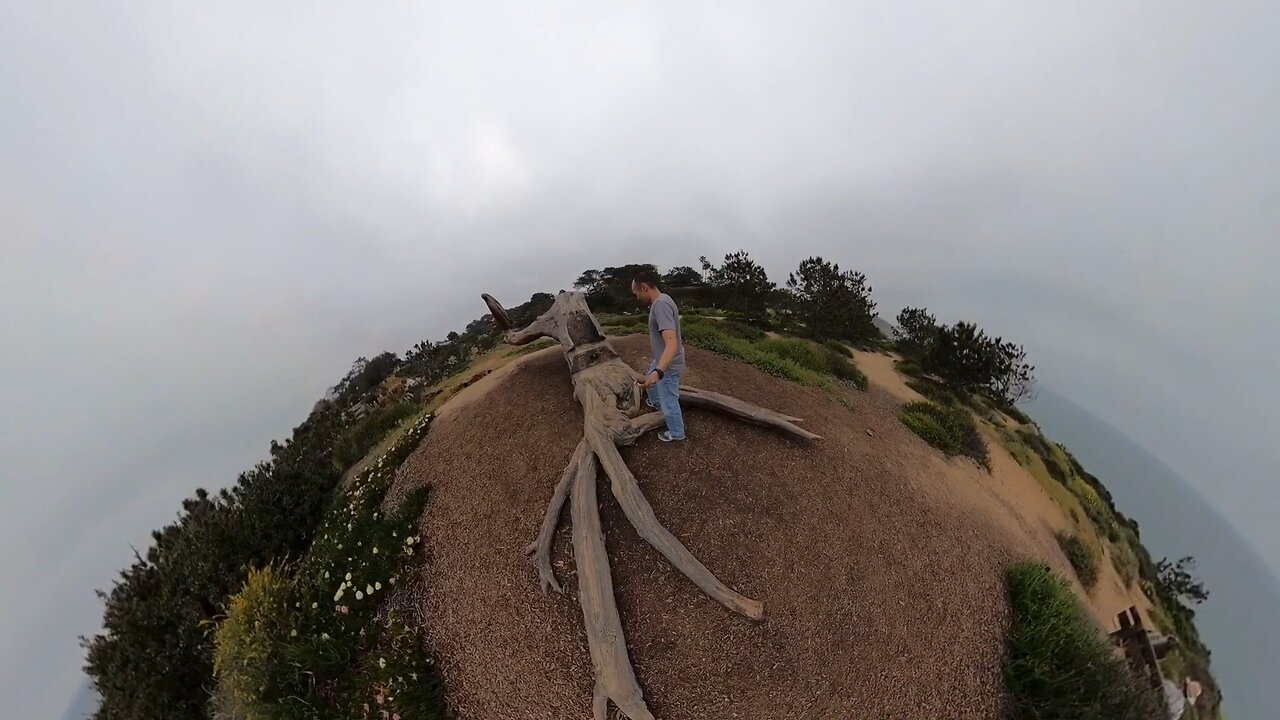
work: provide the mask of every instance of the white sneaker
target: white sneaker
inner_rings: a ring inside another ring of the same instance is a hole
[[[670,432],[665,430],[659,433],[658,438],[663,442],[681,442],[685,440],[685,438],[676,438],[672,436]]]

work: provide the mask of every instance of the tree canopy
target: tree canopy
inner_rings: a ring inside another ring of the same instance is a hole
[[[1034,367],[1027,362],[1025,350],[1021,346],[987,334],[974,323],[961,321],[949,326],[936,324],[934,316],[925,309],[908,307],[898,314],[895,335],[898,350],[918,363],[923,370],[941,379],[951,390],[964,393],[981,392],[1000,402],[1012,404],[1030,397],[1034,390]]]
[[[764,268],[749,256],[745,249],[725,255],[721,266],[713,265],[705,256],[700,258],[700,263],[708,285],[714,288],[714,296],[717,306],[730,311],[739,312],[754,318],[762,318],[766,315],[770,301],[774,295],[776,284],[770,281]]]
[[[815,256],[801,262],[797,271],[789,275],[786,285],[791,297],[793,311],[803,323],[809,334],[818,339],[833,338],[858,343],[864,343],[880,335],[874,323],[875,303],[870,297],[871,290],[863,273],[852,271],[841,271],[840,266]]]

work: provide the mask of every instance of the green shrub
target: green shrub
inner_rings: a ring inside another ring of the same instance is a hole
[[[754,342],[763,340],[767,337],[767,333],[763,330],[757,327],[745,323],[732,320],[725,320],[721,321],[715,321],[720,330],[730,335]]]
[[[418,411],[420,406],[412,402],[402,402],[383,407],[378,407],[370,410],[349,428],[340,434],[334,445],[333,453],[334,461],[341,470],[347,468],[363,459],[387,434],[404,420]]]
[[[925,378],[925,371],[914,360],[899,360],[896,364],[897,371],[910,377],[919,378]]]
[[[941,450],[948,455],[954,455],[959,453],[959,444],[938,421],[933,414],[928,414],[920,412],[902,412],[901,421],[932,446]]]
[[[972,459],[984,468],[990,470],[990,463],[988,449],[968,410],[962,407],[950,406],[946,407],[928,402],[914,402],[903,406],[900,415],[901,421],[928,443],[948,455],[962,455]]]
[[[596,316],[600,325],[628,326],[632,325],[647,326],[648,318],[646,314],[640,314],[603,314]]]
[[[933,381],[921,378],[906,381],[906,385],[924,397],[933,402],[945,406],[958,406],[962,404],[955,394]]]
[[[828,339],[822,342],[824,346],[846,357],[851,359],[855,357],[854,350],[847,345],[835,339]]]
[[[218,681],[220,711],[232,717],[258,718],[270,716],[270,707],[263,707],[264,699],[275,695],[292,684],[282,673],[289,674],[290,668],[283,652],[290,642],[290,632],[298,626],[293,600],[292,580],[284,573],[269,566],[260,570],[251,569],[243,589],[232,598],[225,618],[218,626],[215,637],[214,671]]]
[[[865,374],[860,370],[849,356],[825,346],[821,348],[826,364],[826,372],[834,376],[840,380],[860,390],[866,390],[868,386],[868,380]]]
[[[1095,553],[1087,543],[1077,535],[1067,535],[1060,532],[1057,536],[1058,543],[1075,571],[1078,578],[1086,588],[1091,588],[1096,585],[1099,573],[1098,559]]]
[[[1009,697],[1008,716],[1012,720],[1091,720],[1102,717],[1111,720],[1164,720],[1167,716],[1162,697],[1147,687],[1113,652],[1109,644],[1094,627],[1067,583],[1042,563],[1025,562],[1012,567],[1005,576],[1012,617],[1003,672]]]

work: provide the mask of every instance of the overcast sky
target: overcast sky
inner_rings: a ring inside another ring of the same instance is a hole
[[[808,253],[867,272],[884,315],[924,303],[946,321],[964,317],[1026,345],[1043,381],[1129,434],[1197,485],[1280,569],[1277,399],[1280,189],[1280,57],[1273,40],[1280,10],[1250,3],[1129,2],[813,3],[671,5],[427,3],[78,3],[0,1],[0,360],[1,532],[8,589],[0,595],[1,693],[16,717],[51,717],[66,707],[82,662],[75,635],[95,631],[101,608],[94,595],[197,486],[222,487],[288,432],[356,357],[439,337],[482,313],[481,290],[515,305],[534,291],[566,288],[583,268],[630,262],[681,264],[747,247],[779,281]]]

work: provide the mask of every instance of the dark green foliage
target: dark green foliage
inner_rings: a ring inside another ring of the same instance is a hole
[[[823,341],[823,345],[832,350],[849,358],[854,358],[854,351],[847,345],[835,339],[828,339]]]
[[[1181,603],[1189,603],[1199,605],[1209,598],[1209,593],[1203,582],[1194,576],[1195,564],[1195,557],[1187,556],[1172,564],[1167,558],[1163,558],[1155,565],[1159,582],[1165,592],[1175,598]]]
[[[898,314],[894,331],[895,347],[906,356],[912,357],[921,355],[930,346],[937,329],[936,318],[924,308],[918,308],[906,307]]]
[[[910,377],[917,378],[925,378],[925,373],[918,363],[912,360],[907,359],[896,362],[896,369],[901,373]]]
[[[399,357],[393,352],[385,352],[375,356],[371,361],[361,357],[355,362],[348,374],[335,388],[335,392],[340,398],[347,400],[358,398],[381,383],[395,371],[401,364]]]
[[[959,406],[964,405],[955,394],[936,382],[922,378],[916,378],[906,382],[906,385],[931,401],[944,406]]]
[[[989,336],[972,323],[959,322],[951,326],[937,326],[933,317],[925,308],[904,308],[897,318],[896,345],[906,358],[917,364],[923,373],[936,377],[958,394],[982,393],[997,401],[997,407],[1010,406],[1033,395],[1035,367],[1028,363],[1022,347],[999,337]]]
[[[1076,573],[1082,584],[1087,588],[1091,588],[1096,585],[1099,572],[1098,557],[1086,542],[1077,535],[1068,535],[1059,533],[1056,537],[1060,546]]]
[[[154,545],[122,574],[109,593],[99,593],[105,602],[103,633],[84,641],[87,649],[86,669],[102,699],[98,719],[160,717],[182,720],[207,718],[206,693],[212,671],[211,623],[221,615],[228,597],[243,585],[248,567],[261,567],[283,558],[299,556],[310,544],[323,513],[326,498],[340,477],[329,452],[342,425],[342,411],[329,404],[320,404],[285,444],[272,443],[271,460],[241,475],[236,485],[213,496],[199,489],[194,497],[185,501],[177,522],[153,533]]]
[[[234,485],[213,496],[201,489],[185,503],[175,523],[153,533],[154,545],[122,573],[109,592],[99,593],[104,602],[103,633],[84,640],[87,671],[102,699],[96,718],[165,718],[169,720],[202,720],[209,716],[207,691],[212,679],[212,627],[224,612],[229,598],[243,586],[249,569],[301,556],[311,543],[342,469],[382,439],[377,430],[393,425],[409,411],[403,406],[379,410],[370,395],[392,372],[434,384],[465,368],[477,351],[495,343],[499,331],[491,318],[483,317],[469,325],[465,333],[450,333],[444,341],[418,343],[401,364],[393,353],[383,353],[368,361],[359,360],[284,443],[271,442],[271,459],[242,474]],[[527,322],[549,307],[554,298],[542,292],[509,312]],[[360,418],[348,410],[359,400],[369,401],[371,414]]]
[[[901,421],[928,443],[948,455],[962,455],[972,459],[985,469],[990,469],[988,449],[968,410],[959,406],[944,406],[927,402],[914,402],[904,406],[900,414]]]
[[[335,441],[333,454],[335,465],[343,471],[366,456],[387,434],[391,430],[419,410],[419,406],[412,402],[400,402],[384,407],[375,407],[367,412],[341,433]]]
[[[801,262],[796,272],[789,275],[786,285],[791,295],[791,309],[808,334],[816,339],[835,338],[865,344],[879,337],[879,331],[874,324],[875,304],[870,295],[871,289],[862,273],[851,271],[841,271],[839,265],[815,256]]]
[[[764,340],[767,336],[766,332],[755,326],[744,323],[731,320],[717,321],[716,327],[720,330],[732,336],[737,337],[754,342]]]
[[[675,266],[662,276],[663,290],[669,292],[671,288],[700,286],[704,284],[704,279],[699,271],[689,266]]]
[[[860,390],[866,390],[868,386],[868,378],[856,365],[848,354],[834,349],[824,344],[820,348],[826,364],[825,372]]]
[[[1003,674],[1008,692],[1008,717],[1013,720],[1165,720],[1167,714],[1162,697],[1144,685],[1112,651],[1109,645],[1085,616],[1084,610],[1066,582],[1040,562],[1024,562],[1010,569],[1005,577],[1012,615]]]
[[[775,289],[775,284],[769,280],[763,267],[754,261],[745,250],[727,254],[719,267],[710,263],[706,257],[700,258],[702,273],[707,282],[713,289],[713,296],[718,307],[731,311],[739,312],[749,318],[761,318],[765,316]]]
[[[574,283],[574,287],[584,293],[591,308],[597,312],[616,312],[640,307],[631,290],[631,281],[642,272],[657,274],[657,267],[650,262],[605,268],[601,270],[585,270]]]

